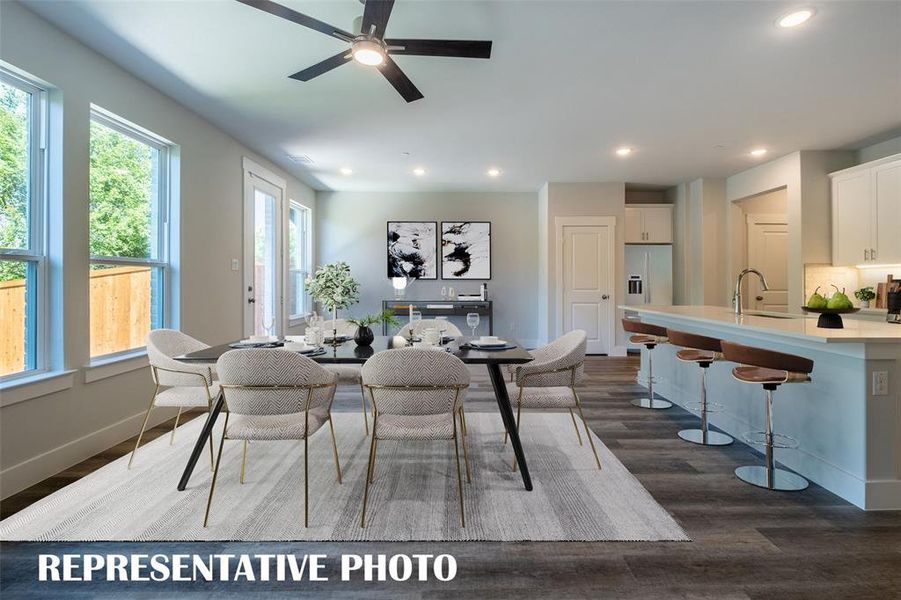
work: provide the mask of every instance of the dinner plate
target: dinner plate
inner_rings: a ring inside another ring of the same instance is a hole
[[[477,340],[473,340],[469,342],[469,346],[470,345],[477,348],[490,348],[503,347],[509,345],[508,341],[500,340],[496,341],[498,342],[482,343]]]

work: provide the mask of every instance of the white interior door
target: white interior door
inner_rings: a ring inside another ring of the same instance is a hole
[[[752,275],[744,280],[748,282],[745,307],[757,310],[777,312],[788,312],[787,267],[787,226],[786,219],[783,215],[774,216],[748,215],[748,266],[755,268],[765,275],[770,290],[763,291],[758,278]]]
[[[283,190],[261,178],[248,174],[245,184],[245,211],[244,260],[245,300],[244,335],[279,335],[282,330],[282,297],[283,265],[282,240]]]
[[[562,308],[563,314],[562,323],[564,332],[581,329],[587,332],[587,352],[593,354],[609,354],[613,345],[611,324],[612,296],[612,282],[611,263],[613,234],[609,226],[562,225],[562,263],[563,273]]]

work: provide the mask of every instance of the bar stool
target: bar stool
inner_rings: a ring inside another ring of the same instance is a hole
[[[672,407],[672,402],[654,397],[652,360],[654,348],[659,344],[667,342],[667,330],[663,327],[644,323],[638,320],[625,318],[622,322],[624,331],[636,334],[630,337],[631,343],[644,345],[648,351],[648,383],[649,397],[636,399],[631,402],[633,406],[649,409],[667,409]]]
[[[700,422],[700,429],[686,429],[678,432],[679,438],[692,443],[710,446],[722,446],[732,444],[734,439],[728,434],[708,430],[708,412],[712,412],[709,408],[715,404],[707,402],[706,383],[707,372],[712,363],[722,358],[721,343],[719,339],[667,329],[667,337],[670,343],[684,348],[675,354],[680,361],[694,363],[700,367],[700,400],[699,404]]]
[[[765,464],[761,466],[742,466],[735,470],[736,476],[744,482],[766,489],[784,491],[799,491],[808,487],[808,482],[805,478],[784,469],[775,467],[774,452],[775,448],[798,448],[797,441],[786,435],[773,433],[773,393],[781,384],[809,382],[814,364],[812,360],[803,357],[722,341],[721,345],[725,359],[739,363],[732,371],[733,377],[743,383],[761,384],[765,390],[766,406],[766,430],[762,432],[752,432],[746,435],[746,441],[751,444],[765,446]]]

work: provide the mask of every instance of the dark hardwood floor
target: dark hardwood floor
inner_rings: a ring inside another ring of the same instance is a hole
[[[633,408],[628,401],[644,391],[635,382],[636,358],[589,358],[582,395],[589,424],[602,440],[651,493],[683,526],[694,541],[687,543],[274,543],[162,544],[112,543],[98,544],[53,544],[42,548],[57,552],[147,552],[149,548],[171,552],[316,552],[333,556],[343,553],[451,553],[457,558],[459,571],[454,582],[401,583],[331,582],[325,583],[250,583],[130,584],[129,591],[170,596],[176,592],[210,595],[228,591],[313,597],[408,598],[709,598],[714,599],[901,598],[901,512],[864,512],[815,485],[800,493],[773,493],[747,485],[734,478],[733,470],[737,465],[758,463],[761,457],[743,443],[713,449],[681,442],[676,431],[696,424],[696,417],[676,407],[662,412]],[[0,581],[5,580],[4,598],[18,596],[47,597],[73,591],[90,596],[122,596],[122,589],[101,583],[86,583],[68,588],[33,582],[35,544],[2,544]],[[2,502],[2,516],[7,516],[132,450],[131,439]],[[487,373],[477,368],[467,410],[495,410]],[[358,410],[359,394],[350,389],[339,394],[335,410]],[[152,429],[145,439],[167,434],[172,423]]]

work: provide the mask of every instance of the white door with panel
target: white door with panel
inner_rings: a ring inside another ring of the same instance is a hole
[[[881,165],[873,169],[873,183],[875,195],[876,221],[876,247],[872,252],[871,261],[880,264],[896,264],[901,263],[901,160],[890,164]]]
[[[779,312],[788,312],[788,265],[787,242],[788,235],[787,221],[784,215],[773,216],[747,215],[748,229],[748,266],[758,269],[766,277],[769,289],[763,290],[758,277],[753,276],[745,278],[748,287],[743,296],[745,300],[745,308],[764,311]]]
[[[564,224],[559,232],[562,236],[562,320],[563,332],[581,329],[587,332],[587,352],[593,354],[609,354],[614,344],[612,322],[613,298],[613,273],[612,264],[613,242],[613,228],[609,226],[589,226]]]
[[[278,335],[282,330],[283,240],[283,189],[249,172],[245,178],[244,270],[245,298],[244,335]]]
[[[871,180],[869,171],[863,170],[837,177],[833,181],[833,264],[837,266],[845,266],[861,264],[870,261],[870,248],[874,245],[872,231],[875,216],[871,191]]]

